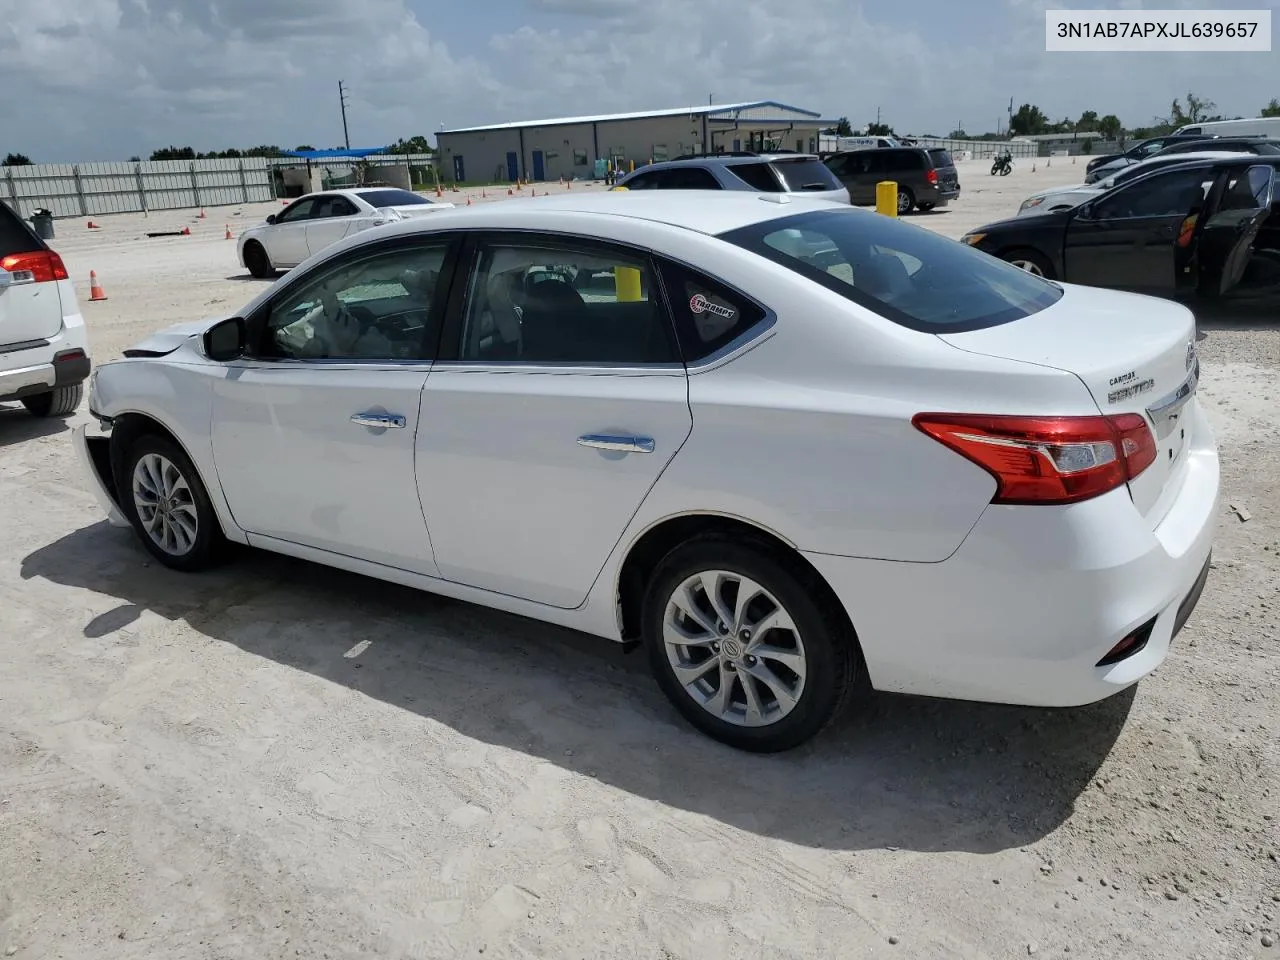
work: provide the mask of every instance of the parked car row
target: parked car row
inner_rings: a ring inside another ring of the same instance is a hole
[[[1045,278],[1174,298],[1274,294],[1280,281],[1275,266],[1280,256],[1280,218],[1276,218],[1275,179],[1280,168],[1280,155],[1227,153],[1181,158],[1182,162],[1162,164],[1071,206],[1050,206],[1045,213],[1017,216],[980,227],[964,236],[963,242]]]

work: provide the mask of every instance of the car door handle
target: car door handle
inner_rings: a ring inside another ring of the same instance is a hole
[[[406,427],[407,422],[404,416],[392,414],[364,413],[354,415],[350,418],[352,423],[369,428],[385,428],[402,429]]]
[[[576,440],[578,444],[585,447],[613,452],[636,453],[653,453],[656,446],[653,438],[636,436],[594,435],[583,435]]]

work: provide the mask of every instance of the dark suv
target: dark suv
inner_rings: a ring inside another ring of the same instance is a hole
[[[898,183],[897,209],[900,216],[917,207],[924,212],[944,205],[960,195],[959,175],[947,149],[935,147],[890,147],[849,151],[831,155],[824,161],[833,174],[848,188],[851,203],[861,205],[875,204],[876,183],[888,180]]]

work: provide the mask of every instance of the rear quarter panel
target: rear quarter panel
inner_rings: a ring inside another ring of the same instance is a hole
[[[750,290],[778,315],[772,329],[744,352],[719,365],[689,370],[693,433],[648,497],[632,526],[632,537],[664,518],[703,511],[741,518],[766,528],[804,551],[903,561],[941,562],[956,550],[992,498],[996,485],[990,475],[912,427],[911,417],[925,410],[999,413],[1096,412],[1087,392],[1076,377],[1027,364],[961,354],[933,335],[896,326],[764,259],[720,255],[708,248],[701,260],[704,269],[738,288]]]

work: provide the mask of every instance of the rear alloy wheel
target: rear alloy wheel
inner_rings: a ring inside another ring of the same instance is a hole
[[[908,188],[900,187],[897,196],[897,212],[899,216],[909,213],[915,205],[915,199],[913,194]]]
[[[77,384],[69,386],[58,387],[49,392],[22,397],[22,402],[26,410],[31,414],[38,417],[63,417],[74,413],[81,401],[83,393],[83,384]]]
[[[249,241],[244,248],[244,258],[246,267],[254,278],[265,279],[272,277],[275,273],[268,256],[262,245],[256,241]]]
[[[1002,256],[1007,262],[1028,273],[1048,279],[1055,279],[1055,275],[1052,265],[1044,255],[1035,250],[1027,248],[1021,248],[1005,252]]]
[[[814,736],[838,715],[853,687],[859,659],[855,638],[837,615],[823,604],[821,590],[789,571],[762,548],[726,541],[700,540],[677,548],[662,561],[647,591],[643,615],[643,633],[654,673],[665,694],[692,725],[727,745],[754,752],[773,752],[793,748]]]
[[[182,450],[166,438],[147,433],[136,441],[126,456],[122,504],[144,546],[163,564],[177,570],[194,571],[211,565],[222,542],[222,534],[206,490],[193,465]]]

